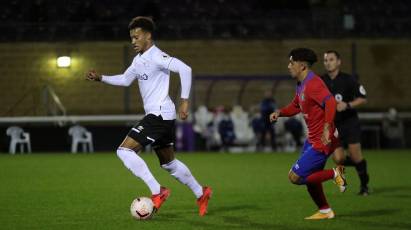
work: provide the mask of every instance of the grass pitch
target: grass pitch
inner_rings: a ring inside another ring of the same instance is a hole
[[[411,151],[367,151],[365,155],[368,161],[371,183],[372,195],[368,197],[356,196],[360,185],[353,167],[347,169],[349,187],[345,194],[341,194],[332,182],[326,182],[325,189],[328,200],[337,215],[336,219],[323,221],[305,221],[304,217],[313,214],[316,209],[304,186],[297,186],[289,183],[287,177],[288,170],[297,158],[299,154],[225,154],[209,153],[177,154],[178,158],[187,164],[200,183],[212,186],[214,193],[210,202],[208,215],[202,218],[198,216],[194,196],[188,188],[182,185],[159,167],[157,159],[154,154],[142,154],[153,173],[162,185],[169,187],[172,192],[169,199],[154,218],[148,221],[138,221],[131,218],[128,207],[136,196],[150,196],[149,191],[142,182],[125,169],[115,154],[46,154],[14,155],[0,154],[0,229],[168,229],[288,229],[293,230],[328,229],[411,229],[411,170],[409,166],[411,159]],[[330,159],[328,167],[334,166]]]

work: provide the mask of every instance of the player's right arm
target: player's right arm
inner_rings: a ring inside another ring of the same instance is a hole
[[[129,86],[135,80],[136,76],[135,72],[133,69],[132,64],[123,74],[110,76],[98,74],[95,70],[91,70],[87,73],[86,78],[88,80],[95,81],[99,81],[103,82],[107,84],[119,86]]]
[[[301,112],[301,110],[298,103],[298,95],[296,94],[294,98],[290,104],[270,114],[270,121],[273,122],[277,121],[279,117],[288,117],[293,116]]]

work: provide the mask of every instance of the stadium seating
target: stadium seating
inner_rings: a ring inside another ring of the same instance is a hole
[[[85,1],[65,1],[59,2],[48,0],[29,1],[16,0],[12,1],[1,1],[0,6],[0,17],[4,23],[0,26],[1,32],[0,41],[16,41],[27,40],[31,41],[88,40],[124,40],[127,34],[125,30],[130,19],[137,15],[151,16],[157,21],[159,31],[157,35],[160,39],[225,38],[283,38],[312,37],[326,38],[351,37],[411,37],[411,31],[408,29],[411,21],[409,1],[405,0],[392,1],[387,5],[384,0],[376,0],[371,5],[366,1],[343,0],[325,1],[311,1],[307,0],[289,1],[266,1],[227,0],[217,1],[179,0],[174,1],[146,0],[135,1],[131,0],[117,0],[114,5],[104,1],[89,0]],[[353,29],[345,29],[342,22],[346,16],[353,19]],[[69,39],[66,34],[71,34]]]

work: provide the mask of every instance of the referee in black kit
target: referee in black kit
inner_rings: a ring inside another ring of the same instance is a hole
[[[358,83],[357,79],[350,75],[340,71],[341,62],[340,55],[336,50],[330,50],[324,53],[324,65],[327,72],[321,77],[326,84],[331,93],[333,94],[337,102],[337,112],[335,122],[342,145],[335,150],[333,157],[336,164],[341,164],[347,166],[355,166],[356,169],[361,182],[360,192],[357,194],[365,196],[369,195],[369,191],[368,186],[369,178],[367,170],[367,162],[362,156],[360,139],[361,141],[361,131],[360,124],[357,112],[355,108],[367,102],[366,97],[366,92],[363,86]],[[348,145],[348,155],[350,156],[345,157],[344,150]]]

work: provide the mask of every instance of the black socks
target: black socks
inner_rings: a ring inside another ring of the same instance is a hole
[[[361,183],[361,187],[365,187],[366,188],[368,184],[369,180],[369,176],[367,172],[367,163],[365,159],[362,160],[362,161],[355,165],[355,167],[359,176]]]
[[[348,155],[344,161],[344,166],[355,166],[357,173],[360,179],[361,184],[361,188],[362,187],[368,188],[367,187],[369,180],[369,176],[367,170],[367,163],[365,159],[364,159],[360,162],[356,164],[352,160]]]

